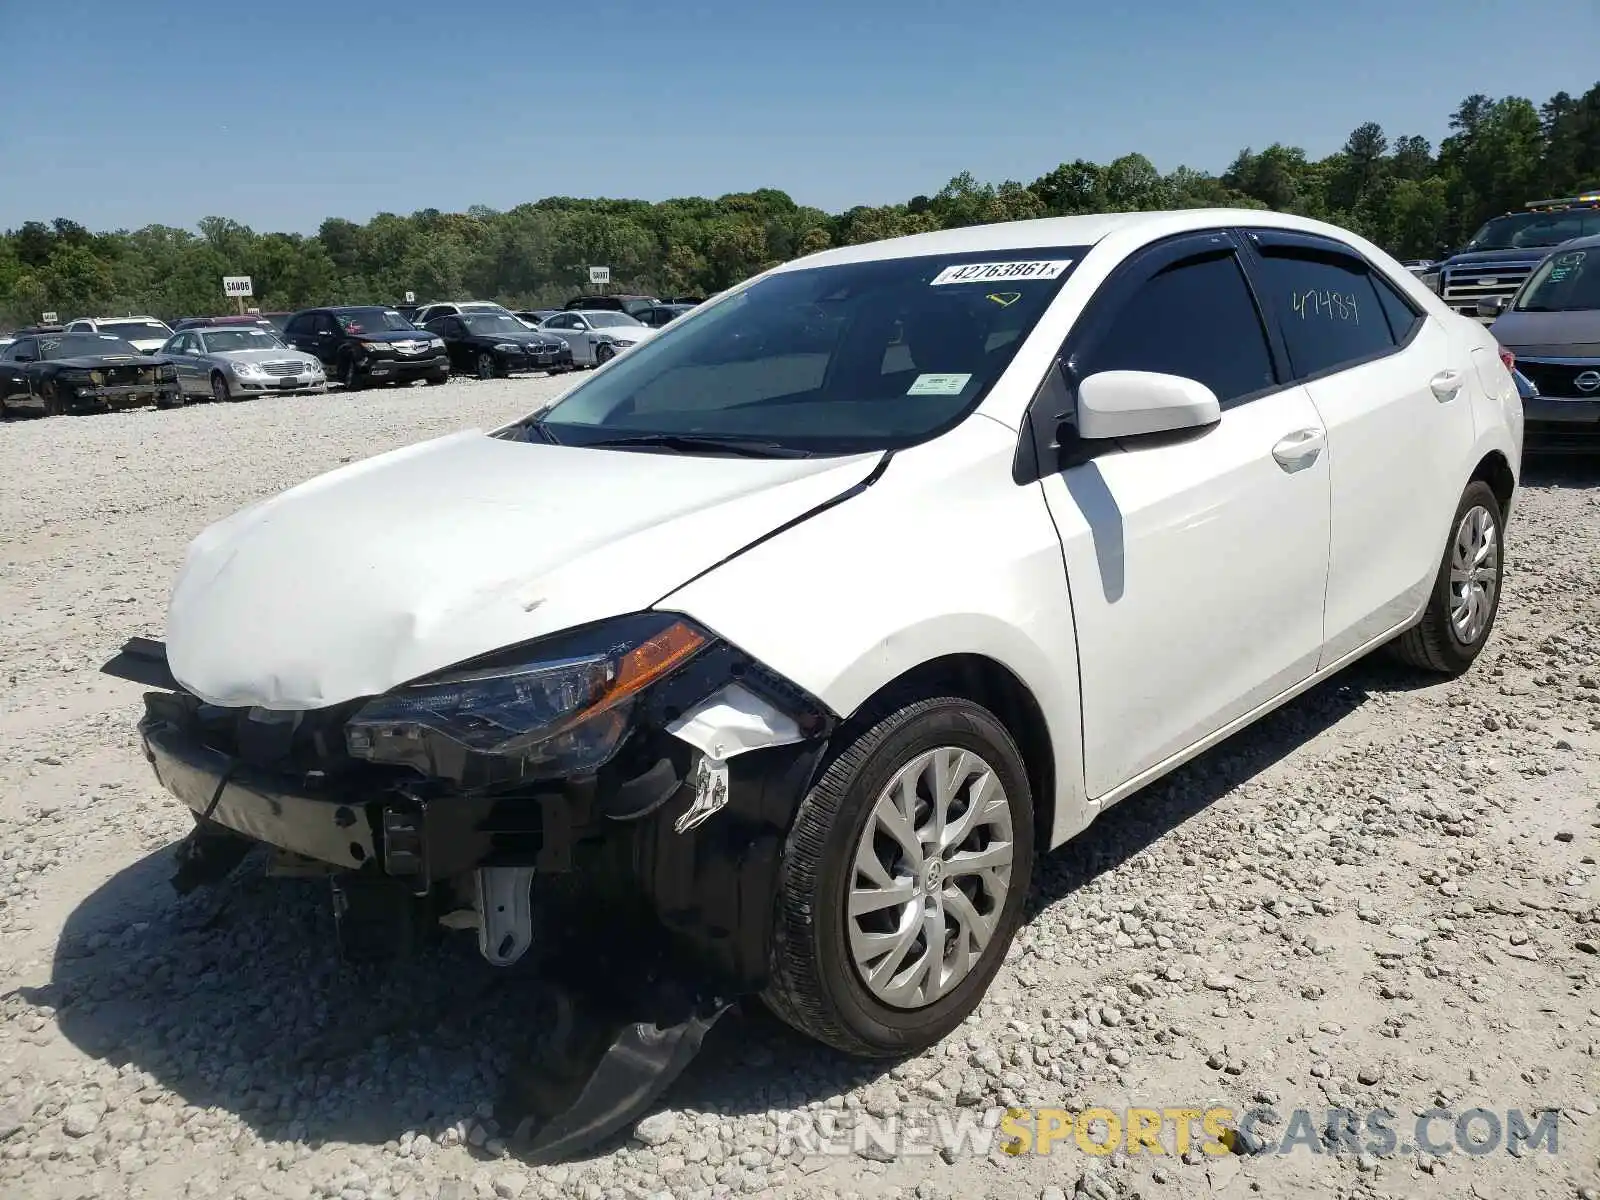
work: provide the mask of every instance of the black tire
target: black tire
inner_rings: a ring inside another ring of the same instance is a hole
[[[976,1008],[1003,960],[1021,919],[1033,867],[1033,805],[1026,769],[1013,739],[995,715],[965,699],[944,697],[916,701],[863,719],[802,802],[787,841],[777,892],[770,979],[762,999],[778,1017],[802,1032],[846,1054],[872,1058],[895,1057],[920,1051],[947,1036]],[[878,797],[900,769],[922,753],[944,745],[974,751],[988,763],[1006,792],[1011,817],[1013,854],[1010,883],[990,940],[965,978],[932,1003],[920,1008],[898,1008],[882,1002],[869,991],[850,956],[846,896],[855,879],[855,850]]]
[[[1461,674],[1469,668],[1489,638],[1497,616],[1503,578],[1505,514],[1492,489],[1482,481],[1472,481],[1465,490],[1451,522],[1438,573],[1421,620],[1389,645],[1394,656],[1407,665],[1453,677]],[[1496,552],[1493,573],[1493,589],[1488,620],[1473,640],[1464,640],[1451,620],[1452,600],[1452,557],[1463,522],[1474,509],[1485,509],[1493,523]]]
[[[354,355],[347,355],[340,360],[339,369],[339,379],[347,391],[359,390],[365,383],[356,365]]]
[[[595,351],[595,366],[598,367],[603,365],[615,356],[616,352],[613,346],[606,345],[599,345]]]
[[[233,396],[225,378],[221,372],[214,372],[211,379],[211,388],[213,400],[219,403],[226,403],[232,400]]]
[[[42,400],[44,414],[48,416],[55,416],[66,415],[61,404],[57,387],[54,382],[44,382],[40,388],[40,395]]]
[[[492,352],[482,351],[475,356],[475,375],[480,380],[492,380],[500,374],[496,360]]]
[[[447,384],[450,379],[450,372],[447,370],[427,375],[426,382],[428,386],[437,386]]]

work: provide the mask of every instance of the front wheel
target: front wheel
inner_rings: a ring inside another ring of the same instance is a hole
[[[429,374],[426,378],[426,382],[428,386],[437,386],[447,384],[450,378],[450,372],[447,370]]]
[[[1465,490],[1456,511],[1436,579],[1421,621],[1391,643],[1395,655],[1409,665],[1451,676],[1461,675],[1470,667],[1488,639],[1497,615],[1503,575],[1504,513],[1497,497],[1486,483],[1474,480]]]
[[[345,389],[351,391],[358,390],[362,385],[361,377],[353,355],[342,359],[339,371],[339,378]]]
[[[1000,966],[1020,921],[1033,866],[1033,811],[1028,776],[1015,742],[994,714],[962,698],[946,697],[908,703],[866,726],[831,762],[800,806],[781,867],[769,984],[762,997],[778,1017],[839,1051],[866,1057],[890,1057],[919,1051],[943,1039],[974,1011]]]
[[[603,365],[615,356],[616,351],[612,346],[606,345],[601,345],[595,349],[595,364],[597,367]]]
[[[229,403],[232,398],[231,391],[225,378],[220,372],[213,374],[211,382],[211,389],[213,400],[218,403]]]
[[[50,416],[64,415],[65,411],[61,403],[57,386],[52,382],[46,382],[41,386],[40,394],[45,415]]]
[[[478,354],[475,361],[475,369],[476,377],[480,380],[493,380],[498,373],[495,357],[492,353],[485,351]]]

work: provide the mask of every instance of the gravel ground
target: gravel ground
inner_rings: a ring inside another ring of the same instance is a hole
[[[191,822],[155,785],[134,741],[140,689],[98,671],[130,633],[160,634],[167,587],[187,541],[207,522],[341,462],[464,426],[488,426],[527,411],[562,383],[539,378],[0,425],[0,1195],[24,1197],[582,1197],[593,1200],[732,1195],[956,1197],[1378,1196],[1593,1197],[1600,1186],[1600,890],[1595,867],[1600,740],[1600,469],[1533,473],[1518,503],[1501,623],[1475,671],[1444,685],[1373,662],[1358,665],[1113,812],[1043,864],[1029,921],[981,1012],[943,1046],[895,1066],[846,1063],[791,1035],[759,1012],[724,1021],[664,1108],[606,1150],[568,1167],[530,1169],[506,1155],[488,1114],[525,1020],[515,992],[460,946],[403,969],[352,971],[335,964],[323,888],[242,872],[224,888],[177,899],[167,886],[169,848]],[[1390,1108],[1403,1135],[1417,1111],[1560,1107],[1557,1151],[1355,1154],[1085,1155],[1067,1141],[1046,1156],[903,1141],[897,1150],[839,1133],[836,1154],[807,1132],[873,1124],[994,1120],[1005,1105],[1272,1106],[1286,1121],[1263,1129],[1276,1142],[1298,1108]]]

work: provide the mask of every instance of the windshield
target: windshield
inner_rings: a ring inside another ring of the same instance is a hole
[[[172,332],[166,325],[154,320],[146,321],[112,321],[98,323],[98,331],[126,340],[165,340]]]
[[[1541,247],[1550,247],[1572,238],[1600,233],[1600,209],[1516,214],[1495,218],[1487,222],[1478,230],[1465,248],[1469,251]]]
[[[1600,309],[1600,246],[1552,255],[1536,270],[1520,293],[1514,307],[1519,311],[1538,312],[1552,312]]]
[[[529,330],[525,324],[513,317],[495,313],[462,314],[461,319],[471,333],[477,334],[514,333],[526,334]]]
[[[541,422],[560,442],[578,445],[632,435],[687,435],[768,442],[789,450],[840,453],[907,446],[934,436],[972,410],[1006,366],[1086,249],[1073,247],[883,259],[789,271],[769,276],[681,320],[672,336],[646,341],[573,390]]]
[[[511,311],[495,302],[467,302],[458,306],[461,313],[477,312],[484,313],[507,313]]]
[[[40,337],[39,342],[42,359],[58,359],[98,355],[139,355],[139,351],[126,341],[110,334],[66,334],[54,336]]]
[[[393,331],[410,331],[416,328],[396,311],[378,308],[364,308],[339,312],[334,315],[344,331],[353,334]]]
[[[627,326],[639,326],[644,324],[632,316],[620,312],[597,311],[584,313],[590,325],[597,328]]]
[[[258,328],[222,329],[206,331],[202,336],[205,348],[211,353],[252,350],[265,350],[286,348],[284,342],[274,333]]]

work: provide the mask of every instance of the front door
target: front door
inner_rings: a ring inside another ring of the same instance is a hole
[[[1219,425],[1184,435],[1135,439],[1042,480],[1063,545],[1079,650],[1086,790],[1095,800],[1125,786],[1313,674],[1321,652],[1330,524],[1329,468],[1320,418],[1304,387],[1284,384],[1232,238],[1218,232],[1186,236],[1152,246],[1118,269],[1091,302],[1064,346],[1057,409],[1076,381],[1103,370],[1143,370],[1185,376],[1210,386],[1224,409]]]

